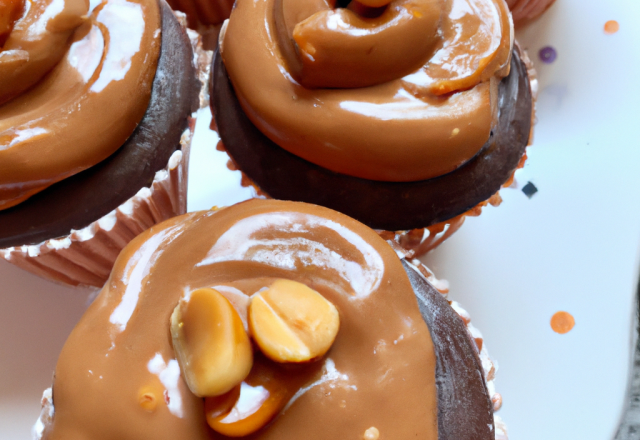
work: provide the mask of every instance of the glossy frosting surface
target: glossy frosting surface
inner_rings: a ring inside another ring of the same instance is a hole
[[[341,324],[334,346],[322,360],[285,371],[285,376],[294,378],[301,390],[270,425],[250,437],[263,439],[314,438],[361,438],[368,427],[375,426],[384,438],[438,439],[434,349],[429,331],[421,316],[411,285],[398,256],[377,234],[356,221],[326,208],[291,202],[254,200],[222,210],[192,213],[168,221],[149,230],[133,241],[120,255],[108,283],[71,334],[61,354],[55,374],[53,393],[55,412],[53,423],[45,429],[45,439],[205,439],[219,437],[206,426],[202,400],[191,394],[180,375],[169,332],[170,315],[182,295],[201,287],[214,287],[229,298],[242,315],[246,297],[269,285],[278,277],[304,283],[324,295],[339,309]],[[141,391],[159,396],[157,408],[150,412],[139,405]],[[255,368],[265,368],[265,362],[257,361]]]
[[[24,15],[15,24],[0,52],[0,209],[5,209],[15,205],[52,184],[97,164],[115,152],[132,133],[147,109],[160,48],[161,21],[157,0],[104,0],[89,14],[89,3],[85,0],[38,0],[26,3]]]
[[[221,53],[238,98],[247,116],[263,133],[281,147],[313,163],[337,172],[366,179],[388,181],[417,181],[443,175],[457,168],[476,155],[489,138],[497,113],[497,81],[508,74],[513,35],[511,19],[504,0],[395,0],[382,9],[367,8],[353,2],[346,8],[335,8],[325,0],[238,0],[221,38]]]

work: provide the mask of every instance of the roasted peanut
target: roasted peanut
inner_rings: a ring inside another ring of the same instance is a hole
[[[227,393],[240,383],[250,372],[253,362],[253,354],[249,337],[238,314],[230,302],[216,290],[209,288],[203,288],[195,291],[186,299],[181,300],[171,316],[171,331],[174,349],[184,377],[191,391],[199,397],[217,396]]]
[[[237,385],[230,391],[222,395],[205,398],[205,412],[207,419],[216,419],[229,413],[236,404],[240,396],[241,385]]]
[[[306,362],[322,356],[327,352],[335,340],[339,327],[339,314],[334,305],[317,292],[298,282],[282,279],[275,282],[267,289],[256,294],[252,299],[249,309],[249,325],[250,333],[261,350],[266,356],[277,362]]]
[[[236,407],[231,408],[225,415],[214,416],[216,407],[210,398],[205,399],[205,409],[207,422],[214,431],[229,437],[242,437],[254,433],[270,422],[282,409],[290,396],[287,396],[284,390],[274,389],[268,389],[263,387],[255,388],[245,383],[240,386],[247,390],[244,392],[253,395],[258,390],[264,394],[258,397],[263,401],[257,407],[250,405],[247,406],[254,409],[251,413],[246,413],[241,411],[240,399],[244,398],[240,394]],[[243,402],[245,407],[247,402]]]
[[[309,382],[310,375],[290,372],[257,354],[252,371],[240,386],[236,388],[228,395],[205,399],[205,411],[207,422],[214,431],[229,437],[240,437],[249,435],[257,431],[269,423],[285,406],[300,388]],[[228,407],[231,400],[232,408]],[[309,371],[317,371],[313,369]]]

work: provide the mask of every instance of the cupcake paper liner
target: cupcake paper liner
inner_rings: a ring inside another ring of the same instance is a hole
[[[118,254],[136,236],[154,225],[172,217],[185,213],[187,208],[187,181],[190,145],[195,125],[195,113],[189,119],[188,127],[183,133],[180,140],[180,148],[172,154],[165,168],[157,172],[150,187],[143,187],[135,195],[111,212],[79,230],[72,230],[67,236],[53,238],[34,245],[27,245],[0,249],[0,257],[21,268],[44,278],[60,283],[76,286],[80,285],[98,287],[102,287],[107,280]],[[194,63],[202,86],[199,97],[201,108],[208,105],[208,77],[212,53],[203,50],[201,37],[195,32],[187,29],[187,33],[192,45],[194,56]],[[176,16],[181,25],[186,28],[186,16],[178,11]]]
[[[8,248],[0,250],[0,256],[12,264],[49,280],[72,285],[82,285],[100,287],[104,284],[119,253],[137,235],[156,224],[172,217],[186,212],[186,195],[188,158],[192,132],[191,127],[183,133],[181,141],[182,150],[175,151],[171,157],[166,168],[157,172],[150,188],[143,187],[137,194],[108,214],[84,228],[72,231],[68,236],[47,240],[39,244]]]

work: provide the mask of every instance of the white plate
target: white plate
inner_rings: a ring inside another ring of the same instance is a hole
[[[530,199],[517,189],[502,190],[503,203],[499,208],[486,208],[480,217],[468,219],[462,229],[425,260],[439,276],[450,280],[452,296],[469,310],[475,323],[483,332],[492,356],[500,362],[497,386],[505,401],[500,414],[508,425],[512,440],[612,439],[622,411],[632,348],[632,308],[640,264],[640,144],[639,140],[640,4],[637,0],[590,2],[579,0],[559,0],[544,17],[519,33],[519,40],[537,63],[540,81],[536,140],[525,168],[516,174],[519,188],[530,181],[540,190]],[[30,428],[39,413],[40,394],[50,383],[58,352],[88,302],[89,290],[63,288],[1,262],[0,273],[0,439],[30,439]],[[227,170],[224,155],[212,148],[216,135],[206,129],[210,116],[204,111],[198,124],[190,174],[189,208],[193,210],[225,205],[251,196],[249,189],[238,189],[239,174]],[[565,336],[554,333],[548,324],[552,314],[561,309],[572,313],[577,326]],[[557,50],[557,60],[549,66],[538,61],[538,51],[549,44]],[[618,20],[621,30],[612,36],[603,32],[606,20]]]

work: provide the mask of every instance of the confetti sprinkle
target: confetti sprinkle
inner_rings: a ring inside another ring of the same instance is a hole
[[[552,330],[557,333],[561,334],[565,334],[572,330],[575,325],[575,320],[573,316],[569,313],[564,311],[559,311],[553,315],[550,322]]]
[[[620,28],[620,27],[619,23],[615,20],[610,20],[605,23],[604,28],[604,32],[607,34],[614,34],[618,32]]]
[[[547,46],[542,48],[539,52],[539,57],[542,62],[549,64],[553,63],[556,60],[557,56],[557,52],[554,48],[550,46]]]
[[[538,192],[538,191],[537,187],[530,181],[521,189],[524,194],[530,199],[534,194]]]

